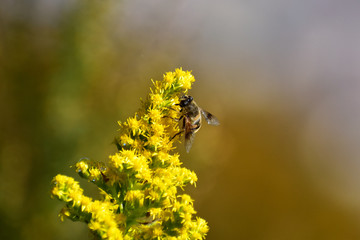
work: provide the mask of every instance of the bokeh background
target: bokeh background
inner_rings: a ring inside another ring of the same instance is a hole
[[[210,230],[207,239],[296,240],[347,240],[360,239],[360,40],[360,1],[314,0],[261,0],[257,1],[239,0],[141,0],[1,0],[0,8],[0,239],[91,239],[85,224],[68,221],[61,223],[57,216],[63,204],[50,198],[50,181],[58,172],[78,179],[88,195],[96,195],[96,189],[85,181],[81,180],[70,166],[83,157],[104,160],[116,151],[112,141],[117,132],[117,120],[124,120],[140,107],[139,97],[145,98],[151,84],[150,79],[160,80],[163,73],[179,67],[193,71],[196,81],[191,92],[200,106],[217,116],[222,124],[218,127],[203,126],[189,154],[179,145],[184,165],[197,173],[199,178],[196,188],[189,187],[185,190],[193,196],[198,214],[209,222]]]

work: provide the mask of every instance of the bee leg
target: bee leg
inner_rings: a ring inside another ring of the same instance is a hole
[[[181,131],[175,134],[169,141],[173,140],[175,137],[183,133],[184,131],[185,130],[181,130]]]
[[[190,129],[192,130],[196,130],[199,129],[201,125],[199,124],[194,127]]]
[[[183,108],[181,108],[179,112],[182,112],[183,110]],[[171,108],[169,109],[176,111],[175,109]],[[180,104],[176,104],[174,105],[180,106]]]
[[[176,119],[173,120],[178,121],[179,121],[183,119],[184,115],[183,114],[180,118]]]
[[[175,111],[179,111],[171,107],[166,107],[169,109]],[[183,109],[181,107],[180,111],[181,113]],[[179,106],[181,104],[176,104],[174,105]]]
[[[180,118],[174,118],[167,116],[163,116],[163,118],[170,118],[176,121],[180,121],[183,117],[182,115]]]

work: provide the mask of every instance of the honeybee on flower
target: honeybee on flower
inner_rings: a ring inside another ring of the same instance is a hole
[[[185,133],[185,147],[187,152],[189,152],[193,143],[194,138],[196,132],[200,129],[202,122],[202,117],[204,117],[208,124],[216,126],[220,124],[218,120],[215,116],[201,108],[197,105],[192,96],[185,95],[180,98],[180,103],[178,104],[181,108],[180,112],[183,113],[182,114],[179,120],[183,119],[183,126],[181,131],[171,138],[173,138],[180,134]]]

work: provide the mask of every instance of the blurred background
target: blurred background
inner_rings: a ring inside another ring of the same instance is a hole
[[[79,178],[70,166],[83,157],[105,160],[116,151],[112,141],[117,132],[117,122],[133,115],[140,105],[139,98],[148,95],[151,79],[162,80],[162,74],[178,67],[192,71],[197,81],[190,92],[200,106],[217,116],[222,124],[218,127],[204,126],[197,135],[191,152],[187,154],[179,143],[183,164],[196,172],[199,178],[196,189],[188,186],[187,190],[195,200],[195,208],[200,216],[209,222],[210,230],[207,239],[291,240],[316,239],[337,240],[360,239],[360,28],[360,1],[315,0],[291,1],[287,0],[259,1],[237,0],[216,1],[212,0],[150,0],[104,0],[1,0],[0,8],[0,239],[91,239],[84,223],[74,223],[69,220],[61,223],[57,215],[64,203],[50,198],[50,184],[52,177],[59,173],[75,177],[90,196],[97,191],[94,187]]]

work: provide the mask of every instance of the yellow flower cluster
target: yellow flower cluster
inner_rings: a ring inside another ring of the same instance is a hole
[[[60,215],[62,219],[66,217],[78,221],[84,221],[97,236],[102,239],[204,239],[208,230],[206,220],[192,217],[196,212],[193,207],[193,201],[190,196],[185,194],[177,195],[177,187],[182,188],[189,183],[195,185],[197,178],[195,173],[181,166],[179,154],[174,153],[173,136],[180,131],[177,119],[180,117],[179,98],[182,94],[186,94],[195,80],[191,73],[180,68],[165,74],[162,81],[153,81],[153,86],[147,100],[143,102],[143,106],[134,116],[129,118],[123,123],[119,122],[120,128],[120,135],[114,140],[119,151],[110,157],[107,163],[83,159],[76,164],[76,169],[80,176],[87,179],[97,185],[104,196],[102,200],[93,200],[83,195],[83,192],[78,183],[71,178],[61,175],[55,176],[51,195],[67,203]]]
[[[56,197],[60,200],[66,202],[66,206],[60,212],[59,216],[62,221],[66,217],[76,221],[82,221],[87,222],[90,229],[99,236],[104,239],[120,240],[124,238],[121,229],[124,229],[124,224],[125,216],[120,213],[116,213],[116,206],[105,198],[102,202],[97,200],[94,201],[90,198],[83,195],[83,191],[80,187],[78,182],[76,182],[73,178],[62,175],[56,175],[53,180],[52,196]]]

